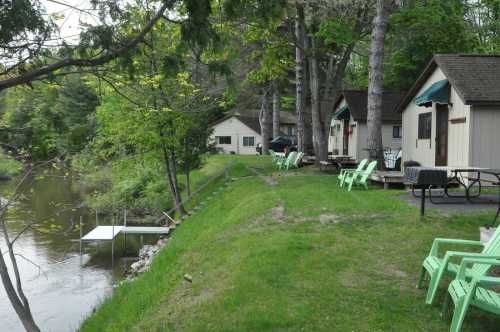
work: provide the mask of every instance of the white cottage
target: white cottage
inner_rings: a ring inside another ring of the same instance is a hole
[[[402,113],[403,135],[403,161],[416,161],[425,166],[477,167],[500,168],[500,56],[449,54],[435,55],[422,74],[397,108]]]
[[[216,149],[222,153],[228,154],[232,153],[236,154],[253,155],[257,154],[256,148],[257,144],[262,144],[262,139],[259,118],[259,111],[255,110],[240,112],[236,111],[231,113],[211,124],[212,131],[211,142],[214,143]],[[294,143],[296,140],[296,123],[295,116],[288,112],[281,112],[280,117],[280,128],[282,136],[288,138]]]
[[[368,158],[367,143],[367,90],[344,90],[336,101],[334,108],[334,113],[331,125],[329,139],[329,152],[334,156],[349,156],[357,160]],[[395,109],[405,94],[397,92],[384,92],[382,106],[382,125],[383,147],[393,150],[399,150],[401,147],[401,115]]]

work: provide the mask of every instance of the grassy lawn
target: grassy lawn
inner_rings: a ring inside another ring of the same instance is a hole
[[[443,215],[430,210],[425,222],[419,222],[417,209],[398,199],[401,191],[372,190],[347,192],[338,188],[334,175],[310,176],[311,171],[292,176],[274,174],[275,185],[249,171],[247,165],[266,174],[273,173],[269,158],[215,156],[205,167],[221,168],[229,161],[236,160],[230,177],[239,177],[177,229],[165,248],[157,257],[150,270],[133,283],[121,285],[82,325],[81,331],[280,331],[448,331],[450,322],[439,317],[444,285],[436,306],[424,305],[425,290],[417,290],[415,286],[421,262],[435,237],[478,239],[478,227],[491,220],[492,212],[461,215]],[[498,331],[500,318],[472,309],[461,331]],[[183,280],[184,273],[192,276],[192,283]]]

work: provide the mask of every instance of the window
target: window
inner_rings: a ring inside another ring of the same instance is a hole
[[[255,144],[255,137],[243,137],[243,146],[248,147],[253,147]]]
[[[293,126],[292,128],[291,126],[287,128],[287,135],[289,136],[293,136]]]
[[[401,138],[402,136],[402,127],[400,126],[393,126],[393,138]]]
[[[218,144],[225,145],[230,145],[231,143],[231,136],[217,136],[216,139]]]
[[[430,139],[431,137],[432,118],[432,114],[433,113],[430,112],[426,113],[419,114],[418,127],[418,139]]]

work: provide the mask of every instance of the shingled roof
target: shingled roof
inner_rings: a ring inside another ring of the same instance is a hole
[[[368,98],[367,90],[343,90],[336,103],[334,109],[336,109],[343,98],[345,98],[350,113],[354,120],[360,122],[367,122],[367,96]],[[401,115],[395,111],[395,107],[399,104],[405,93],[401,92],[384,92],[382,99],[382,122],[387,123],[400,123],[402,120]]]
[[[260,110],[247,110],[245,111],[235,111],[231,112],[222,118],[214,122],[209,126],[213,126],[222,122],[230,118],[234,117],[256,132],[256,133],[261,134],[261,129],[259,120],[259,116]],[[295,115],[294,115],[289,112],[280,112],[280,123],[283,125],[296,125],[296,119]]]
[[[451,85],[466,105],[483,104],[500,104],[500,55],[478,55],[456,54],[436,54],[408,93],[397,107],[397,111],[402,112],[407,105],[412,101],[434,71],[438,67],[441,69]]]

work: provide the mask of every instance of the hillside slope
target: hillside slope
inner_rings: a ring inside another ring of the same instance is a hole
[[[431,223],[419,223],[417,210],[398,199],[400,192],[377,190],[345,192],[337,187],[335,177],[299,175],[295,176],[276,176],[272,179],[255,176],[241,178],[232,182],[196,214],[188,219],[177,229],[165,248],[156,258],[151,269],[134,282],[120,286],[108,300],[90,317],[83,322],[80,331],[320,331],[448,331],[449,322],[439,318],[439,308],[424,305],[425,291],[414,289],[420,265],[435,236],[466,238],[477,236],[477,227],[488,219],[490,215],[442,216],[431,212]],[[498,318],[473,310],[462,331],[495,331]],[[244,161],[239,160],[236,167],[242,175],[246,175]],[[183,278],[184,273],[192,276],[192,284]]]

